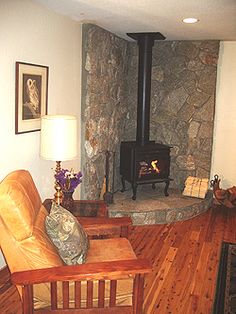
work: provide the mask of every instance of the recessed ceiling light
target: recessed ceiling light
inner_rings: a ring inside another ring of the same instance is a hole
[[[197,23],[199,20],[197,18],[193,18],[189,17],[191,18],[184,18],[182,21],[185,23],[190,24]]]

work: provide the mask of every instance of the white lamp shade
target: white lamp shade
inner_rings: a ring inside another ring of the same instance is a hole
[[[77,138],[77,120],[75,116],[67,115],[46,115],[41,118],[41,138],[40,153],[41,157],[48,160],[57,161],[64,161],[68,160],[75,159],[77,155],[77,147],[78,143]]]

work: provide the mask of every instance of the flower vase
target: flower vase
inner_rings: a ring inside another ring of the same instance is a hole
[[[74,201],[73,196],[74,190],[72,191],[63,191],[63,196],[61,205],[65,208],[71,212],[73,212],[74,206]]]

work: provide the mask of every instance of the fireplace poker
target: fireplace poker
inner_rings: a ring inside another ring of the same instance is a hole
[[[106,158],[105,172],[106,182],[106,192],[104,193],[103,198],[106,204],[110,204],[113,203],[113,195],[110,191],[109,193],[109,166],[110,152],[107,150],[105,154]]]

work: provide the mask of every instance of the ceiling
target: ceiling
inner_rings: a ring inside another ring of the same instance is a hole
[[[110,31],[125,39],[132,40],[125,35],[128,32],[160,32],[165,36],[167,40],[230,40],[236,40],[236,0],[34,0],[61,14],[66,15],[77,21],[82,22],[93,23]],[[195,24],[183,24],[182,19],[187,17],[196,17],[200,21]]]

